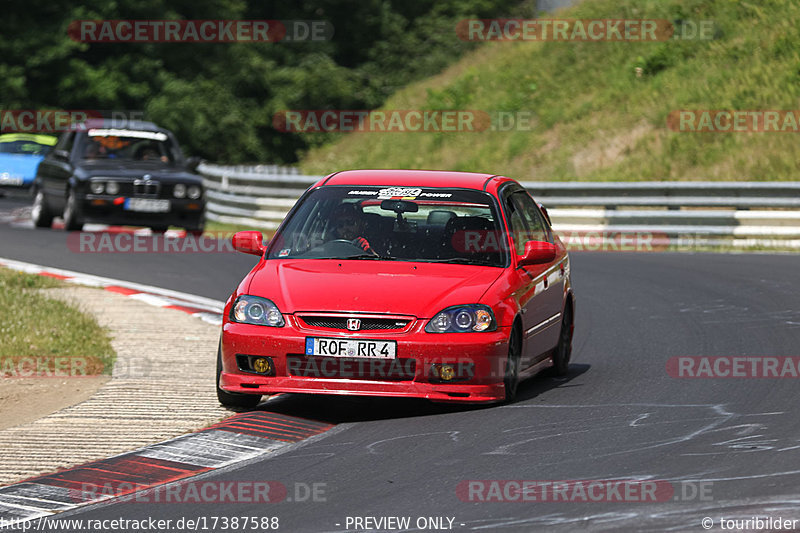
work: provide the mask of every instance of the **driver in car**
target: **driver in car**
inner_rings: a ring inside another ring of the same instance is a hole
[[[90,160],[94,160],[102,158],[106,158],[108,156],[107,151],[99,142],[91,140],[85,147],[84,150],[84,159]]]
[[[337,206],[332,212],[333,228],[333,238],[351,241],[354,245],[358,246],[368,253],[376,253],[371,247],[367,239],[363,236],[365,224],[363,212],[358,204],[352,203],[344,203]]]
[[[158,149],[154,146],[150,145],[146,145],[140,148],[139,148],[136,154],[135,159],[146,161],[155,161],[168,162],[168,158],[160,154]]]

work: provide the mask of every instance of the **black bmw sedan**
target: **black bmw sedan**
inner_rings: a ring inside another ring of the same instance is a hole
[[[199,160],[184,157],[172,133],[150,122],[128,121],[123,124],[102,119],[91,119],[65,130],[54,148],[39,166],[33,186],[34,201],[32,211],[33,223],[38,227],[51,227],[54,217],[61,216],[67,231],[81,230],[86,222],[120,225],[147,226],[160,233],[170,226],[179,226],[194,234],[202,233],[204,226],[205,197],[201,177],[194,172]]]

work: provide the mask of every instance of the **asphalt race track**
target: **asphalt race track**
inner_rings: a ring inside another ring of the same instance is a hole
[[[762,517],[800,518],[800,418],[796,414],[798,379],[678,379],[667,374],[667,360],[677,356],[800,356],[800,257],[791,255],[573,253],[572,270],[577,299],[576,328],[571,373],[566,379],[540,377],[521,385],[519,400],[511,405],[468,407],[430,404],[424,401],[283,395],[259,408],[339,424],[334,430],[273,458],[207,474],[203,481],[277,481],[289,488],[288,499],[270,504],[107,503],[63,513],[55,518],[98,519],[169,519],[232,516],[279,517],[280,531],[316,532],[353,530],[346,517],[410,517],[412,531],[419,517],[448,517],[455,531],[626,530],[702,531],[701,519],[713,518],[713,531],[720,531],[719,519]],[[14,227],[0,223],[0,257],[9,258],[164,287],[223,300],[256,259],[242,254],[80,254],[67,248],[66,232]],[[471,501],[463,487],[470,480],[614,480],[639,479],[670,483],[673,493],[656,501],[562,501],[491,502]],[[21,206],[21,201],[0,198],[0,212]],[[300,489],[315,484],[320,488],[315,502]]]
[[[35,229],[28,221],[18,224],[3,224],[2,219],[17,219],[20,212],[27,212],[31,202],[17,197],[0,198],[0,257],[97,275],[101,275],[199,295],[223,301],[231,294],[241,279],[257,261],[256,257],[238,253],[128,253],[82,252],[76,240],[67,241],[69,233],[62,230]]]

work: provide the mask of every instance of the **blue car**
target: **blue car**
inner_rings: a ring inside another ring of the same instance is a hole
[[[0,134],[0,188],[12,187],[17,188],[29,188],[33,182],[39,165],[47,153],[51,151],[57,140],[55,136],[40,134],[18,133]]]

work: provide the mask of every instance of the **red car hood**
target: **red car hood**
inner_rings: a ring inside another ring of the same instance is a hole
[[[312,311],[386,313],[411,315],[421,318],[429,318],[445,307],[458,304],[477,303],[486,290],[502,274],[503,268],[433,263],[390,262],[366,260],[272,260],[264,261],[254,270],[247,294],[269,298],[285,313]]]

